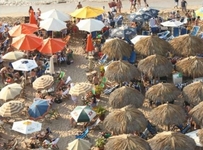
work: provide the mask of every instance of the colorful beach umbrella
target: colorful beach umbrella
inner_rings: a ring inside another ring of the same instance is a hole
[[[5,54],[2,58],[4,59],[2,60],[12,60],[10,61],[14,60],[17,60],[24,57],[25,55],[25,53],[20,51],[11,51],[13,52],[9,52]]]
[[[71,117],[73,117],[73,119],[77,122],[89,122],[96,116],[96,112],[92,110],[89,106],[77,106],[71,113]]]
[[[38,66],[35,60],[25,59],[22,59],[18,60],[12,63],[13,68],[14,70],[25,71],[31,71],[33,69],[37,68]]]
[[[30,117],[30,119],[35,120],[43,118],[47,113],[48,112],[50,107],[49,102],[49,101],[42,99],[35,99],[35,100],[29,108],[28,111],[28,113]]]
[[[70,20],[70,16],[69,15],[55,9],[51,9],[51,10],[45,12],[41,14],[39,18],[43,20],[50,18],[53,18],[58,19],[62,21],[66,21]]]
[[[52,76],[48,75],[44,75],[36,79],[33,83],[33,88],[36,90],[41,90],[49,88],[53,85],[54,81],[54,78]]]
[[[0,115],[3,117],[10,117],[20,112],[24,107],[23,103],[18,101],[11,101],[4,103],[0,108]]]
[[[5,101],[11,100],[16,98],[14,97],[16,97],[21,93],[22,89],[21,85],[16,83],[12,83],[14,84],[10,84],[6,86],[3,88],[2,89],[0,92],[0,99],[1,99]]]
[[[42,124],[41,123],[30,120],[25,120],[21,121],[18,121],[13,123],[12,130],[22,133],[27,135],[28,134],[32,134],[32,133],[40,131],[42,127]]]
[[[102,21],[95,19],[86,19],[82,20],[75,25],[80,29],[78,30],[81,30],[89,32],[97,31],[101,31],[101,30],[105,25]]]
[[[12,43],[11,45],[17,49],[22,50],[34,50],[41,45],[43,40],[42,39],[42,38],[35,36],[37,35],[31,34],[22,34],[18,36],[14,38],[13,37]]]
[[[10,30],[9,31],[9,35],[13,37],[18,36],[21,34],[32,34],[36,31],[38,30],[38,26],[35,24],[24,23],[16,26],[15,26]]]
[[[38,51],[44,54],[53,54],[58,52],[64,49],[64,48],[66,44],[67,43],[61,40],[63,39],[52,38],[48,38],[44,40],[43,41],[43,42],[41,46],[36,49],[40,50]]]
[[[200,16],[201,19],[203,19],[203,7],[199,8],[199,9],[195,11],[196,16]]]
[[[92,39],[92,35],[90,33],[88,36],[87,34],[87,38],[86,51],[89,52],[90,52],[94,50],[94,47]]]
[[[100,15],[105,12],[105,10],[101,8],[95,8],[93,7],[88,6],[75,10],[73,13],[69,14],[73,17],[80,18],[91,18],[96,17]]]

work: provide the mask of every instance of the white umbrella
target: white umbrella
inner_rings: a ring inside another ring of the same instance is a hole
[[[181,22],[176,20],[171,20],[163,22],[160,24],[166,27],[178,27],[184,24],[184,23]]]
[[[28,134],[29,134],[40,131],[42,126],[42,125],[41,123],[30,120],[24,120],[22,121],[18,121],[13,123],[12,130],[22,133],[27,135]]]
[[[9,52],[5,54],[2,58],[5,60],[17,60],[21,58],[24,58],[22,57],[26,54],[24,52],[18,51],[11,51],[13,52]]]
[[[40,28],[42,28],[46,30],[47,31],[61,31],[63,29],[67,28],[66,25],[66,23],[58,19],[52,18],[48,18],[48,19],[41,21],[40,22]]]
[[[12,63],[13,68],[14,70],[25,71],[31,71],[33,69],[38,67],[38,66],[35,60],[23,59],[19,59],[21,60],[18,60]]]
[[[45,12],[41,14],[39,18],[43,19],[44,21],[44,19],[53,18],[58,19],[62,21],[66,21],[70,20],[70,16],[69,15],[55,9],[51,9],[51,10]]]
[[[101,31],[101,29],[105,26],[103,22],[95,19],[86,19],[82,20],[78,23],[75,25],[80,29],[78,30],[83,30],[89,32],[97,31]]]
[[[146,35],[136,35],[132,40],[131,38],[131,42],[134,44],[135,44],[141,39],[146,37],[150,37]]]

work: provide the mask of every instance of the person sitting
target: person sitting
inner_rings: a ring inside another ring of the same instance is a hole
[[[52,94],[48,93],[47,94],[44,98],[49,101],[49,105],[52,105],[55,99],[56,98],[50,95]]]
[[[65,84],[65,80],[64,82],[63,78],[59,78],[59,82],[58,82],[56,90],[57,88],[58,90],[64,86]]]
[[[91,99],[90,106],[90,107],[95,108],[97,104],[96,96],[94,94]]]
[[[35,98],[43,98],[42,92],[38,90],[35,94]]]
[[[94,85],[98,85],[99,83],[99,78],[96,72],[93,76],[92,81],[92,82]]]

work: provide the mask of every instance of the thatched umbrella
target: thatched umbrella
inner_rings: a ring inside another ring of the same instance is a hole
[[[105,76],[109,79],[108,80],[112,81],[116,81],[116,82],[120,83],[124,81],[130,81],[132,79],[137,78],[135,79],[140,79],[140,76],[141,74],[137,68],[133,65],[125,61],[122,61],[118,60],[120,61],[115,61],[109,64],[105,72]]]
[[[141,138],[135,135],[129,134],[122,134],[124,135],[113,136],[108,139],[108,141],[105,146],[105,150],[151,150],[151,147],[150,147],[148,142]]]
[[[202,54],[202,51],[203,43],[202,39],[197,36],[193,36],[189,34],[184,34],[186,35],[182,35],[177,37],[173,39],[169,42],[172,46],[174,48],[174,52],[172,53],[174,53],[181,56],[190,56],[198,54]]]
[[[136,131],[142,131],[146,128],[147,124],[147,120],[141,111],[132,106],[128,105],[128,106],[122,108],[114,111],[107,115],[103,123],[105,129],[109,131],[113,131],[113,133],[117,135],[117,134],[121,134],[126,133],[126,134],[130,133],[134,133]]]
[[[166,76],[172,73],[173,68],[172,64],[166,57],[156,54],[148,56],[144,59],[140,60],[138,64],[138,69],[149,77],[159,77]]]
[[[194,140],[188,136],[178,132],[165,132],[167,131],[160,133],[156,135],[151,139],[148,140],[149,143],[152,149],[153,150],[195,150],[196,144]]]
[[[118,59],[122,60],[123,56],[130,57],[131,53],[133,49],[132,46],[123,40],[122,39],[114,38],[116,39],[112,39],[104,43],[104,45],[102,47],[102,51],[103,53],[108,55],[109,58]]]
[[[176,63],[176,70],[183,73],[184,76],[192,77],[194,78],[198,77],[202,77],[203,75],[203,58],[201,57],[194,56],[190,56],[190,57],[185,58],[181,60]]]
[[[147,56],[155,54],[160,54],[158,55],[166,56],[167,53],[173,51],[173,47],[166,41],[162,39],[155,35],[151,35],[153,36],[145,37],[143,38],[138,41],[134,46],[135,50],[142,55]]]
[[[202,101],[203,101],[203,82],[199,81],[192,83],[188,85],[183,88],[183,96],[185,100],[194,106],[198,104]]]
[[[201,102],[189,111],[189,114],[195,122],[196,123],[201,126],[203,126],[203,102]]]
[[[176,88],[174,84],[170,83],[160,83],[155,85],[154,85],[149,88],[145,94],[145,98],[150,99],[148,100],[156,102],[158,101],[162,103],[166,102],[170,102],[176,99],[181,93],[181,91],[177,88]]]
[[[183,108],[177,105],[167,103],[165,104],[160,105],[152,110],[150,114],[149,118],[154,124],[159,125],[164,125],[168,126],[168,130],[170,129],[170,125],[179,125],[183,123],[186,119],[186,114]]]
[[[117,89],[110,94],[109,101],[110,106],[112,106],[114,108],[119,108],[123,107],[127,105],[132,105],[138,108],[141,107],[144,101],[144,97],[139,91],[134,88],[133,88],[126,86],[122,86],[124,87],[121,87]]]
[[[197,133],[198,138],[199,136],[199,141],[202,146],[203,144],[203,129],[199,129]]]

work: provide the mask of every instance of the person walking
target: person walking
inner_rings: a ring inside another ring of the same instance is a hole
[[[175,0],[175,4],[174,8],[177,8],[178,9],[179,0]]]
[[[120,13],[121,13],[122,4],[121,0],[117,0],[116,6],[117,8],[117,12]]]
[[[186,0],[182,0],[181,3],[182,12],[186,13],[187,11],[186,7],[187,3],[187,1]]]

